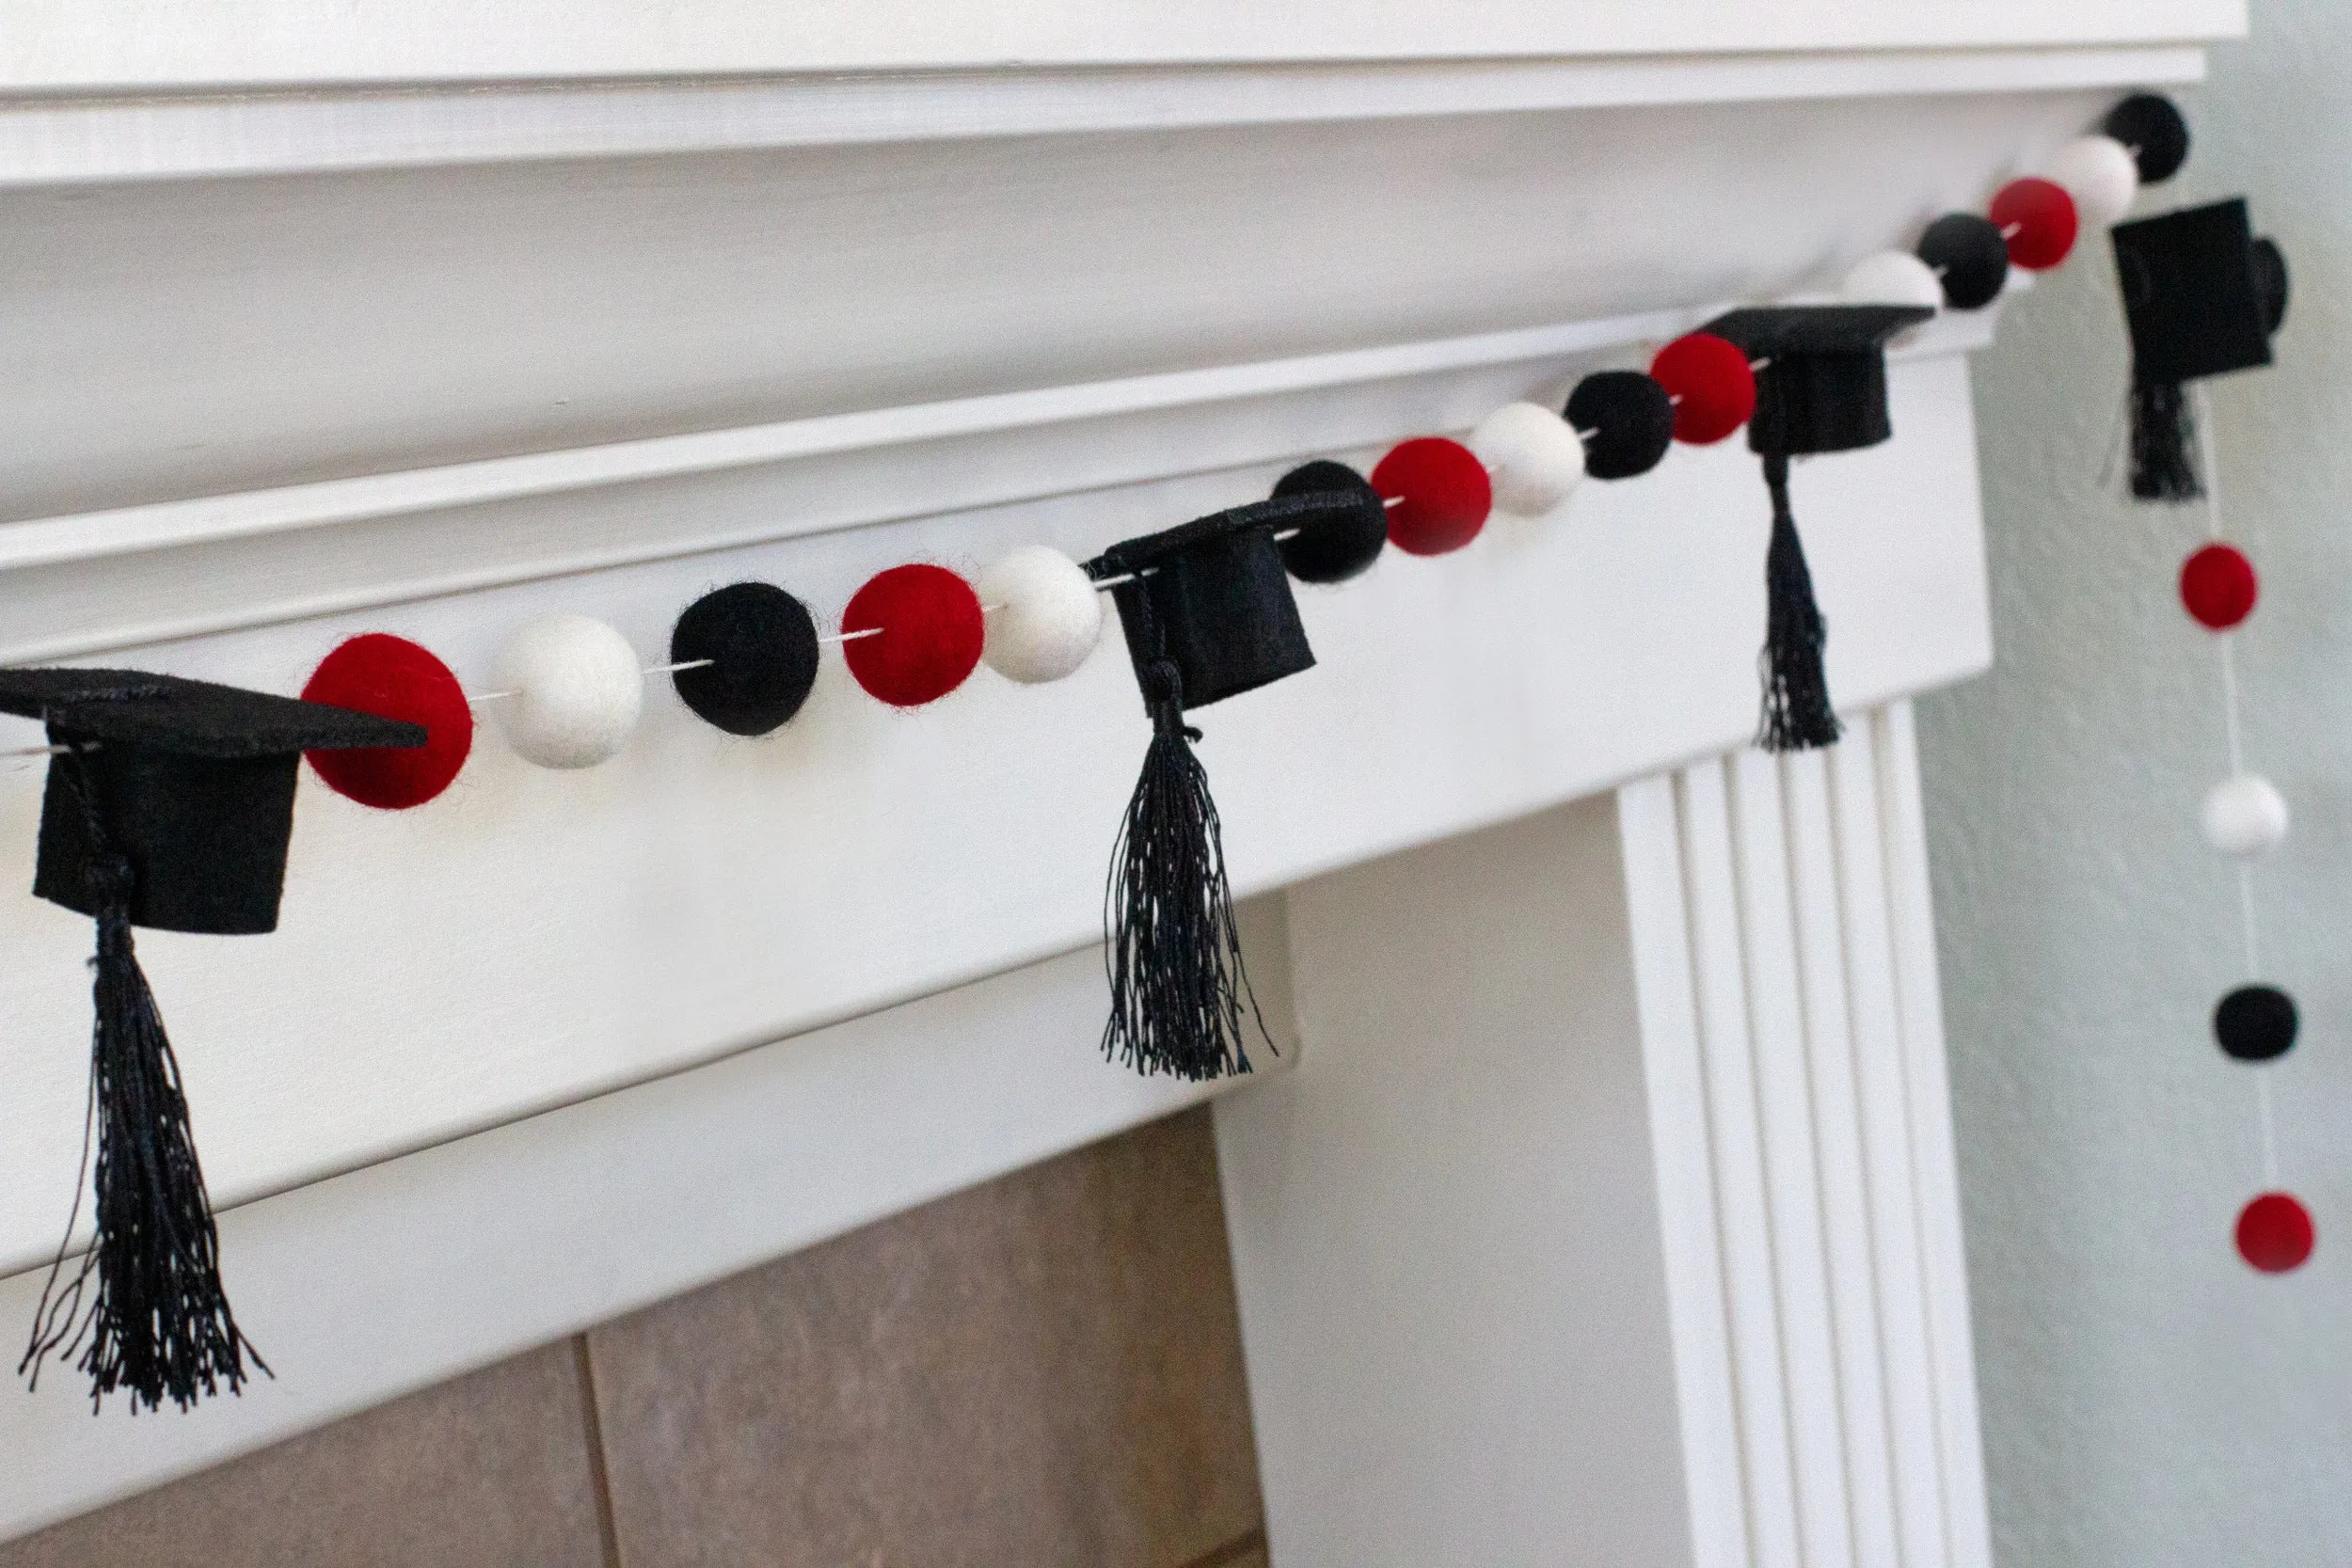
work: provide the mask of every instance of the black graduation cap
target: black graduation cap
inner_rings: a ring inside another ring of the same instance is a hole
[[[2191,499],[2204,493],[2190,454],[2194,430],[2182,388],[2189,381],[2270,364],[2270,339],[2283,321],[2288,291],[2285,258],[2274,242],[2253,237],[2246,200],[2233,198],[2115,226],[2111,232],[2133,351],[2133,494],[2144,499]]]
[[[45,1288],[22,1370],[34,1377],[46,1356],[73,1357],[91,1379],[94,1401],[128,1389],[134,1408],[181,1405],[246,1381],[247,1362],[267,1370],[234,1323],[219,1275],[217,1239],[171,1046],[133,948],[132,926],[227,934],[264,932],[276,927],[302,752],[424,745],[424,727],[331,706],[165,675],[113,670],[0,670],[0,710],[44,721],[55,746],[43,803],[35,894],[98,920],[92,1099],[94,1243],[69,1279],[62,1249]]]
[[[1313,665],[1279,544],[1280,537],[1346,536],[1365,520],[1365,501],[1355,485],[1319,483],[1108,547],[1086,567],[1096,582],[1110,585],[1154,733],[1115,848],[1105,896],[1106,960],[1112,1005],[1103,1041],[1104,1053],[1147,1074],[1165,1072],[1197,1082],[1250,1069],[1246,1045],[1252,1029],[1272,1047],[1245,974],[1233,902],[1222,857],[1220,823],[1184,713],[1261,687]]]
[[[1841,733],[1826,688],[1822,658],[1827,637],[1789,503],[1788,460],[1791,456],[1860,450],[1891,436],[1883,346],[1892,336],[1934,315],[1931,308],[1889,305],[1819,305],[1741,309],[1719,318],[1702,329],[1733,342],[1758,363],[1756,405],[1749,422],[1749,445],[1760,454],[1774,513],[1767,562],[1768,623],[1763,662],[1765,688],[1757,744],[1773,752],[1832,745]]]
[[[119,854],[134,873],[127,913],[137,927],[214,934],[264,934],[276,927],[289,843],[299,757],[304,751],[421,747],[427,737],[422,726],[309,702],[166,675],[114,670],[0,670],[0,710],[45,721],[53,743],[74,751],[53,763],[43,804],[35,894],[84,914],[98,915],[108,895],[100,890],[99,862]]]

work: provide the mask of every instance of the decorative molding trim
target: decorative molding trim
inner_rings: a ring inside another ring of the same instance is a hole
[[[1350,450],[1432,429],[1461,429],[1502,401],[1558,387],[1583,357],[1670,338],[1719,311],[1710,307],[911,405],[28,520],[0,527],[0,593],[14,606],[0,657],[17,662],[61,657],[947,513]],[[1970,352],[1990,342],[1997,311],[1947,315],[1899,358]]]
[[[741,79],[361,87],[0,100],[0,188],[576,158],[687,154],[756,149],[1520,112],[1566,108],[2038,90],[2199,81],[2204,74],[2202,49],[2190,44],[2034,50],[1979,49],[1528,60],[1459,60],[836,73]]]

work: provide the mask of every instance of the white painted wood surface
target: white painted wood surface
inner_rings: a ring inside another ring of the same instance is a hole
[[[1409,0],[1332,0],[1311,7],[1268,8],[1233,0],[1045,0],[993,6],[818,0],[785,8],[741,0],[680,0],[654,8],[622,0],[514,0],[490,11],[460,0],[371,0],[328,8],[294,0],[188,0],[163,10],[130,0],[13,0],[0,40],[0,88],[28,89],[702,74],[1009,64],[1682,54],[2208,40],[2244,30],[2243,0],[2073,0],[2061,7],[2019,0],[1684,0],[1666,8],[1643,0],[1463,0],[1438,7]]]
[[[1907,705],[1856,715],[1848,741],[1828,755],[1777,760],[1745,751],[1645,779],[1602,798],[1294,887],[1288,903],[1302,1054],[1290,1074],[1218,1102],[1219,1142],[1276,1563],[1657,1564],[1990,1568],[1959,1234],[1937,1025]]]

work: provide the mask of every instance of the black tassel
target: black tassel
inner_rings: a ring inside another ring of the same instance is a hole
[[[87,773],[70,752],[56,759],[81,800],[88,824],[92,892],[98,906],[93,1062],[85,1163],[93,1138],[94,1242],[70,1280],[63,1274],[81,1196],[44,1289],[32,1339],[18,1370],[35,1384],[43,1359],[72,1360],[91,1378],[94,1409],[111,1393],[127,1390],[134,1411],[159,1408],[167,1397],[183,1410],[224,1386],[235,1393],[248,1378],[247,1362],[266,1375],[269,1370],[235,1323],[220,1277],[217,1232],[193,1140],[176,1059],[134,949],[129,910],[135,884],[133,867],[113,847]]]
[[[2195,420],[2185,387],[2177,383],[2135,384],[2131,399],[2131,492],[2138,499],[2180,502],[2201,499],[2205,492],[2194,460]]]
[[[1184,722],[1181,676],[1172,661],[1151,664],[1144,678],[1155,732],[1115,847],[1105,903],[1106,958],[1112,1006],[1103,1042],[1105,1054],[1147,1074],[1164,1073],[1197,1082],[1251,1070],[1245,1045],[1250,1028],[1272,1048],[1244,969],[1236,915],[1222,857],[1220,826],[1204,770],[1188,744],[1200,736]]]
[[[1757,745],[1772,752],[1816,749],[1836,744],[1842,732],[1830,702],[1822,658],[1827,634],[1793,517],[1788,492],[1788,457],[1771,453],[1761,459],[1774,512],[1767,562],[1768,636],[1761,658],[1764,693]]]

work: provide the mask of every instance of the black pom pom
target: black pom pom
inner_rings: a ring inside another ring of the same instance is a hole
[[[2267,1061],[2285,1054],[2295,1044],[2300,1022],[2295,1002],[2282,990],[2267,985],[2249,985],[2231,991],[2216,1006],[2213,1021],[2214,1035],[2222,1051],[2240,1061]]]
[[[2177,105],[2158,94],[2136,94],[2116,104],[2103,122],[2102,130],[2132,152],[2142,182],[2152,184],[2167,181],[2184,166],[2189,150],[2190,136],[2187,125]]]
[[[1762,713],[1756,742],[1764,750],[1776,752],[1828,747],[1842,735],[1827,691],[1824,660],[1827,628],[1817,604],[1808,567],[1795,526],[1788,493],[1788,458],[1782,453],[1766,454],[1762,461],[1774,513],[1767,562],[1768,629],[1762,658],[1764,689]]]
[[[1303,494],[1334,493],[1355,497],[1359,503],[1354,510],[1309,520],[1279,545],[1282,561],[1290,575],[1301,581],[1321,584],[1338,583],[1358,576],[1375,563],[1387,541],[1387,511],[1382,498],[1358,471],[1338,462],[1318,459],[1292,470],[1278,483],[1271,495],[1279,499]]]
[[[2136,384],[2131,394],[2130,490],[2137,499],[2182,502],[2199,499],[2205,494],[2194,460],[2195,422],[2187,393],[2178,383]]]
[[[1940,275],[1947,305],[1958,309],[1979,309],[1999,296],[2006,283],[2010,263],[2006,238],[1989,219],[1972,214],[1953,213],[1937,218],[1924,232],[1916,249],[1918,257]]]
[[[1599,480],[1621,480],[1644,475],[1655,467],[1672,447],[1676,410],[1665,388],[1645,373],[1619,369],[1588,374],[1575,388],[1565,408],[1565,418],[1584,442],[1586,474]]]
[[[771,584],[748,580],[717,590],[693,602],[677,619],[670,644],[670,662],[697,666],[673,672],[673,682],[681,699],[701,718],[720,729],[740,736],[763,736],[789,721],[805,703],[819,666],[817,632],[809,611],[793,595]]]
[[[2283,324],[2290,298],[2288,267],[2282,251],[2274,239],[2264,237],[2255,240],[2250,248],[2254,276],[2254,286],[2267,334],[2275,335]]]

